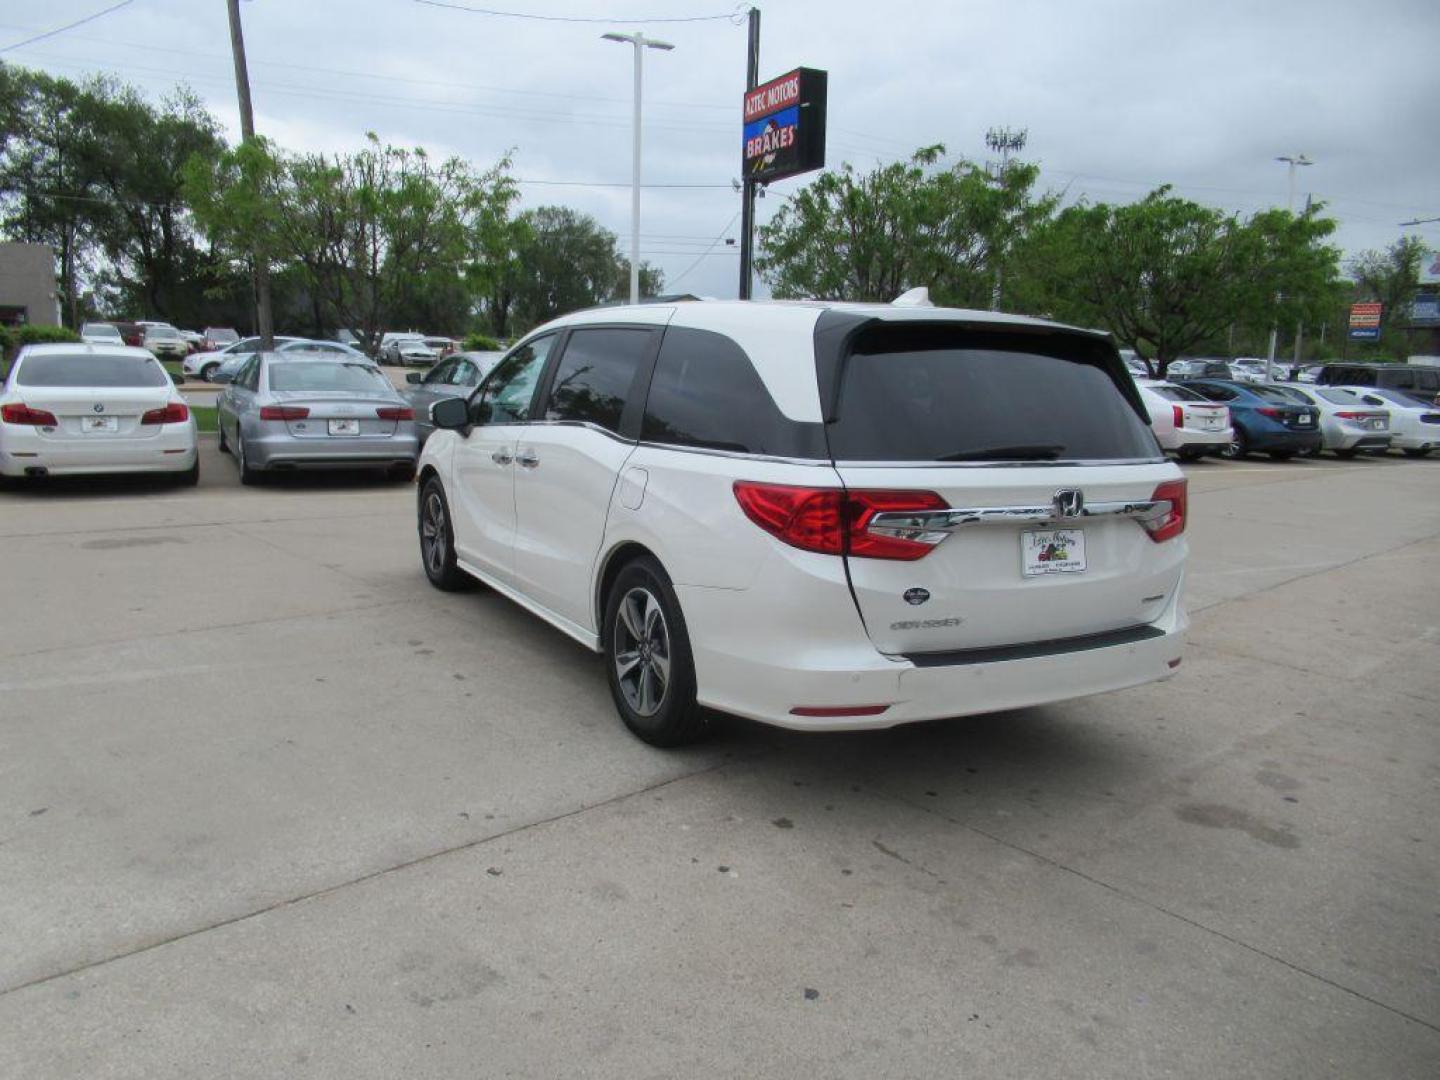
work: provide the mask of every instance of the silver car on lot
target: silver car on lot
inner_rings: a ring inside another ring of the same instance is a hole
[[[216,402],[220,449],[235,456],[243,484],[255,483],[264,473],[300,469],[381,468],[400,478],[412,478],[419,449],[413,421],[413,409],[375,366],[303,353],[254,353],[225,385]]]
[[[1387,409],[1371,406],[1338,389],[1312,385],[1272,384],[1270,388],[1279,392],[1297,404],[1313,405],[1319,410],[1323,449],[1331,451],[1341,458],[1351,458],[1362,452],[1385,452],[1392,445],[1391,416]]]
[[[422,445],[434,430],[430,417],[430,406],[440,400],[452,397],[468,397],[503,356],[504,352],[471,351],[454,354],[442,360],[427,372],[411,372],[406,375],[408,386],[401,392],[414,408],[417,437]]]

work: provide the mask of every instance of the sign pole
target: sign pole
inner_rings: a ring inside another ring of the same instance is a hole
[[[756,191],[756,184],[742,173],[742,198],[739,283],[738,298],[746,301],[752,298],[752,277],[754,218]],[[758,73],[760,26],[760,11],[753,7],[749,9],[746,88],[747,92],[755,89],[758,84]]]

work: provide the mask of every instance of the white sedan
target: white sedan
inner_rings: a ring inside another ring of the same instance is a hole
[[[1399,449],[1408,457],[1425,457],[1440,446],[1440,406],[1425,404],[1399,391],[1386,388],[1360,387],[1336,388],[1353,395],[1364,404],[1385,409],[1390,415],[1391,447]]]
[[[0,476],[7,478],[119,473],[172,473],[186,485],[198,482],[197,432],[194,419],[167,372],[147,350],[133,347],[80,344],[46,344],[22,349],[0,391]]]
[[[1218,453],[1230,446],[1233,435],[1227,406],[1209,401],[1192,390],[1166,382],[1136,379],[1136,384],[1150,417],[1151,427],[1163,450],[1176,454],[1183,460],[1194,460],[1208,453]]]

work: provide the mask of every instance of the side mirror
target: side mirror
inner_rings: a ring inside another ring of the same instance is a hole
[[[407,383],[412,384],[419,384],[423,381],[424,373],[418,372],[409,372],[406,376]]]
[[[210,375],[210,381],[217,384],[226,384],[232,382],[234,377],[234,373],[218,370]]]
[[[451,430],[464,430],[472,426],[471,410],[468,403],[464,398],[452,397],[440,400],[431,405],[430,410],[431,423],[438,429]]]

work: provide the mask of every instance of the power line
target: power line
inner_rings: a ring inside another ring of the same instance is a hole
[[[100,18],[112,12],[131,4],[135,0],[120,0],[120,2],[61,27],[41,33],[33,37],[0,49],[0,54],[19,49],[34,43],[60,34]]]
[[[427,6],[495,17],[526,19],[535,21],[596,24],[687,23],[726,20],[735,21],[737,12],[733,11],[720,14],[697,16],[662,16],[650,18],[618,18],[559,16],[473,7],[437,0],[414,0],[414,2]]]
[[[711,242],[709,247],[694,259],[692,263],[679,275],[668,284],[672,288],[692,272],[700,263],[704,259],[712,254],[729,253],[729,250],[722,252],[713,252],[714,248],[734,224],[740,215],[738,210]],[[738,248],[734,252],[738,254]]]

